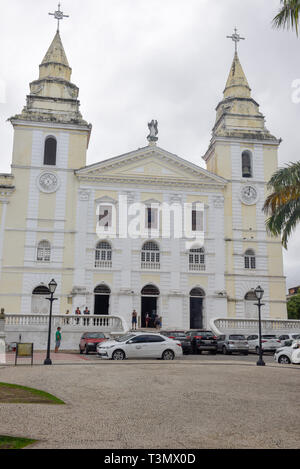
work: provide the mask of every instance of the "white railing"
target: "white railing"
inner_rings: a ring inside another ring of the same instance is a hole
[[[141,269],[159,270],[160,270],[160,263],[150,262],[141,262]]]
[[[189,264],[189,271],[205,271],[206,269],[206,268],[205,264]]]
[[[75,330],[92,330],[94,329],[113,332],[127,332],[129,329],[127,324],[121,316],[107,315],[63,315],[52,315],[52,325],[56,327],[61,326],[65,330],[69,328]],[[40,314],[5,314],[5,329],[13,327],[15,330],[28,326],[35,328],[48,326],[49,320],[49,316]]]
[[[112,268],[112,261],[96,260],[95,261],[95,268],[110,269]]]
[[[247,319],[225,318],[215,318],[210,321],[210,327],[215,334],[220,335],[227,332],[242,332],[251,334],[252,332],[254,333],[258,331],[258,319]],[[291,320],[269,319],[262,319],[261,322],[263,332],[266,333],[280,334],[286,332],[300,332],[300,320]]]

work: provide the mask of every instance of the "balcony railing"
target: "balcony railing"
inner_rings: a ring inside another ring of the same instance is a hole
[[[160,263],[152,262],[141,262],[141,269],[159,270],[160,270]]]
[[[95,260],[95,268],[110,269],[112,268],[112,261],[104,260]]]
[[[205,271],[206,269],[206,268],[205,264],[189,264],[189,271]]]

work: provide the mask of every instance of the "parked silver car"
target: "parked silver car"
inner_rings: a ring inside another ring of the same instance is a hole
[[[245,336],[241,334],[225,334],[217,337],[217,351],[226,354],[230,354],[236,352],[241,354],[248,355],[249,350],[249,346]]]

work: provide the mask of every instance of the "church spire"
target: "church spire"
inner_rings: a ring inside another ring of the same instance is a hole
[[[59,31],[57,31],[53,40],[40,66],[39,80],[48,77],[54,77],[62,79],[70,82],[71,77],[72,69],[70,68],[68,60],[62,43]]]
[[[234,57],[228,78],[226,84],[224,92],[224,98],[251,98],[251,90],[239,59],[237,52],[236,51]]]

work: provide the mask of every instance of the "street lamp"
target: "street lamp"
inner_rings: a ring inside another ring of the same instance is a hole
[[[52,365],[52,362],[50,358],[50,354],[51,334],[52,312],[52,308],[53,302],[58,299],[57,298],[53,298],[57,285],[57,284],[53,278],[48,285],[48,286],[50,294],[50,298],[46,298],[50,301],[50,313],[49,317],[48,336],[47,355],[47,356],[44,362],[44,365]]]
[[[261,303],[264,293],[264,291],[261,286],[258,286],[254,291],[256,297],[258,301],[259,302],[255,304],[258,306],[259,324],[259,359],[257,362],[257,366],[265,366],[265,362],[263,360],[262,355],[262,351],[261,332],[261,306],[263,306],[263,303]]]

